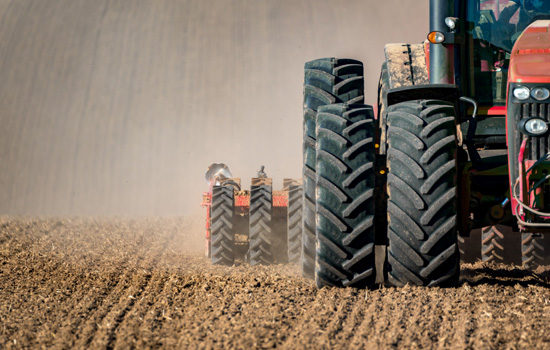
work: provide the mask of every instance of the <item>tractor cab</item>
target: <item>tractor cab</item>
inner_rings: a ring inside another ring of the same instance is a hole
[[[540,20],[550,19],[550,2],[545,2],[541,0],[517,0],[517,2],[508,0],[462,0],[457,6],[458,19],[465,19],[460,23],[463,25],[462,32],[464,36],[464,44],[455,46],[460,58],[455,59],[455,82],[460,88],[462,94],[475,98],[480,105],[497,106],[505,106],[507,89],[508,74],[514,45],[529,26]],[[446,21],[453,26],[453,18]]]

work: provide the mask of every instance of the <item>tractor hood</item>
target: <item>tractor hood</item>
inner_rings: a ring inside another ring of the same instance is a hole
[[[514,45],[511,55],[508,82],[539,83],[550,83],[550,20],[540,20],[531,24],[520,36]]]

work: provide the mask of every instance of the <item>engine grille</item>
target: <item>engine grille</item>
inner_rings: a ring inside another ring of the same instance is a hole
[[[550,103],[521,103],[521,119],[525,118],[534,117],[539,117],[549,122],[550,122]],[[541,137],[529,137],[528,145],[529,145],[528,155],[530,160],[537,160],[550,151],[549,147],[550,141],[550,135],[547,134]]]

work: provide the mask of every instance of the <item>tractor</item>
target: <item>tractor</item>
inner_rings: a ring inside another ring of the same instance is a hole
[[[523,265],[529,269],[548,263],[544,239],[550,228],[550,39],[550,2],[539,0],[430,0],[430,26],[426,41],[416,44],[387,44],[380,76],[377,108],[364,104],[363,63],[352,59],[326,58],[305,63],[304,94],[302,274],[315,279],[317,287],[330,286],[373,287],[378,273],[389,285],[452,286],[458,284],[462,243],[473,229],[482,229],[481,254],[484,261],[500,261],[505,241],[511,235],[521,235],[521,243],[514,248],[521,251]],[[513,227],[513,232],[503,233],[502,226]]]
[[[208,184],[208,191],[203,194],[202,206],[206,208],[206,256],[211,259],[213,264],[231,266],[235,263],[235,258],[247,261],[252,265],[266,265],[274,263],[299,262],[301,251],[302,194],[301,180],[283,179],[283,189],[279,191],[272,191],[272,179],[267,177],[262,165],[257,176],[251,179],[251,190],[241,190],[241,180],[233,176],[228,166],[222,163],[212,163],[208,168],[205,174],[205,179]]]

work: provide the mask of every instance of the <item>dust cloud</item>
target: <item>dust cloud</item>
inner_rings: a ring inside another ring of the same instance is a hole
[[[340,1],[318,0],[151,0],[0,0],[0,213],[14,215],[177,215],[200,212],[201,192],[207,188],[202,175],[210,162],[225,162],[246,186],[262,164],[279,188],[283,177],[301,178],[302,96],[303,63],[314,58],[334,56],[361,59],[365,64],[367,104],[376,104],[376,92],[384,42],[421,42],[427,31],[428,2],[408,0],[360,0]]]

